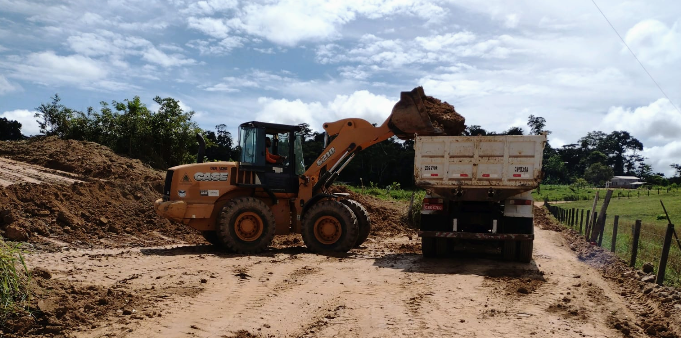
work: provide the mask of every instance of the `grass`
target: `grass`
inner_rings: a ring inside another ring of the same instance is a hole
[[[536,201],[542,201],[546,199],[550,201],[566,201],[589,200],[593,200],[596,189],[592,188],[577,188],[566,185],[550,185],[542,184],[539,189],[533,190],[532,195]]]
[[[4,322],[13,314],[24,311],[28,309],[28,302],[30,298],[30,294],[28,290],[28,285],[30,281],[30,275],[22,255],[20,244],[12,243],[8,243],[1,239],[0,240],[0,326],[4,325]]]
[[[659,200],[664,202],[672,222],[677,222],[681,225],[681,192],[673,190],[667,193],[666,190],[661,190],[659,196],[656,190],[650,191],[650,197],[647,190],[641,191],[640,198],[637,189],[627,191],[615,191],[608,207],[606,221],[602,243],[603,248],[611,249],[615,215],[619,216],[615,253],[625,261],[630,262],[632,242],[632,228],[636,220],[642,220],[641,234],[637,258],[636,267],[641,267],[644,263],[649,262],[655,266],[656,274],[668,221],[660,215],[664,214]],[[681,286],[681,250],[673,239],[665,276],[665,283],[669,285]],[[566,209],[576,208],[580,210],[591,210],[593,200],[589,201],[577,201],[557,205]],[[605,191],[601,191],[601,199],[596,208],[599,213]],[[680,228],[677,233],[681,233]]]

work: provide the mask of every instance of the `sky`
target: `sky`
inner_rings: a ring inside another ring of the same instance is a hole
[[[153,110],[155,96],[178,98],[184,110],[196,112],[194,119],[205,130],[225,123],[234,134],[240,123],[254,120],[291,124],[307,123],[318,132],[323,123],[353,116],[382,124],[402,92],[423,85],[425,93],[453,104],[469,125],[480,125],[487,130],[502,131],[514,126],[526,127],[528,115],[545,117],[552,147],[573,143],[590,131],[627,130],[646,146],[642,154],[655,171],[673,175],[669,163],[681,163],[681,113],[676,108],[681,102],[681,2],[677,0],[637,1],[595,0],[605,15],[664,91],[669,100],[636,61],[591,0],[566,1],[382,0],[270,0],[258,1],[220,0],[190,1],[178,0],[110,1],[62,0],[0,0],[0,116],[21,122],[24,135],[39,133],[33,114],[36,108],[58,92],[64,105],[82,111],[103,101],[120,101],[138,96]]]

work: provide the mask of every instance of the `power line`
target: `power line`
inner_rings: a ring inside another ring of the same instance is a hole
[[[622,42],[627,48],[639,64],[663,94],[677,111],[681,114],[681,111],[674,103],[646,68],[631,49],[606,16],[600,8],[596,3],[595,0],[591,0],[595,6],[605,19],[613,30],[617,35]]]

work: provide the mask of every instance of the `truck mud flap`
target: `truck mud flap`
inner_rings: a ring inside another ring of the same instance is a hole
[[[433,237],[450,238],[459,239],[482,240],[504,240],[527,241],[534,241],[534,234],[502,234],[480,233],[451,232],[427,231],[419,231],[418,233],[419,237]]]

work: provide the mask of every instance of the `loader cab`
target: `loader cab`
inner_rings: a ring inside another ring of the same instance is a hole
[[[239,145],[241,149],[241,154],[239,164],[239,171],[252,172],[254,177],[253,181],[247,184],[266,188],[273,192],[297,193],[299,187],[298,176],[305,172],[303,157],[301,128],[297,126],[268,123],[253,121],[239,125]],[[286,160],[280,163],[266,163],[266,152],[275,155],[286,157]],[[271,140],[269,148],[265,145],[267,137]]]

